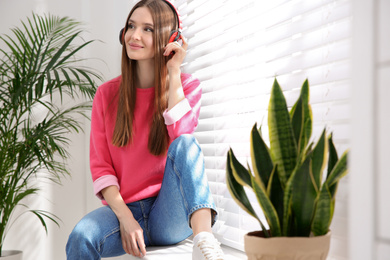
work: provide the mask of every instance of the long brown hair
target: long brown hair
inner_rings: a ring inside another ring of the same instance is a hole
[[[168,41],[171,30],[178,27],[174,14],[168,5],[164,0],[142,0],[135,5],[127,17],[125,31],[127,31],[128,21],[135,10],[140,7],[147,7],[152,14],[154,26],[153,36],[154,48],[155,97],[154,104],[154,112],[150,128],[150,132],[148,142],[148,148],[151,153],[155,155],[161,155],[165,153],[169,144],[169,138],[162,114],[167,107],[167,92],[169,87],[167,65],[168,58],[163,55],[164,48]],[[134,111],[136,100],[136,88],[137,76],[136,69],[137,61],[129,59],[126,49],[126,44],[124,43],[122,49],[122,61],[121,66],[122,78],[119,89],[118,109],[112,142],[114,146],[122,147],[128,145],[132,140]]]

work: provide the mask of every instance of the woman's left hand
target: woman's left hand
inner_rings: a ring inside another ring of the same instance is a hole
[[[165,56],[169,56],[173,52],[171,59],[167,62],[167,66],[168,72],[173,71],[171,70],[176,70],[180,69],[180,67],[186,55],[186,51],[188,46],[187,40],[182,37],[183,45],[181,45],[176,41],[168,44],[164,49],[165,50],[163,54]]]

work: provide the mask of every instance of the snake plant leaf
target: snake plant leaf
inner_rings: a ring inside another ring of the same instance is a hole
[[[339,159],[337,151],[333,142],[333,136],[332,132],[329,136],[328,140],[329,154],[328,162],[327,177],[328,178],[335,165]]]
[[[299,98],[294,107],[296,107],[290,111],[291,121],[292,126],[296,143],[298,148],[298,158],[302,152],[301,147],[301,142],[303,142],[305,138],[304,133],[305,133],[304,128],[304,111],[303,107],[302,98]]]
[[[259,185],[261,181],[265,187],[268,187],[268,183],[272,172],[274,167],[268,147],[264,141],[257,128],[257,124],[255,124],[252,129],[251,133],[250,146],[251,157],[253,168],[255,178]]]
[[[293,183],[293,179],[294,179],[297,172],[296,169],[295,169],[288,180],[285,188],[284,188],[283,209],[283,215],[282,228],[283,226],[282,235],[285,236],[290,236],[291,229],[289,227],[292,220],[292,199]]]
[[[302,236],[306,237],[310,235],[311,229],[311,222],[313,217],[315,202],[317,196],[317,192],[314,186],[314,180],[313,173],[311,168],[312,162],[312,154],[310,154],[305,160],[302,165],[298,168],[294,177],[292,181],[292,197],[291,195],[292,202],[291,206],[295,217],[295,221],[296,229],[295,227],[296,236]]]
[[[315,236],[319,236],[324,235],[328,232],[330,224],[332,220],[334,207],[334,203],[332,203],[332,196],[330,192],[327,184],[324,184],[319,194],[317,203],[316,204],[315,214],[314,215],[312,227],[312,231]]]
[[[328,188],[331,196],[331,204],[330,219],[330,223],[332,220],[334,211],[335,203],[335,198],[338,186],[339,180],[343,177],[348,173],[347,167],[347,163],[348,149],[342,156],[339,161],[337,161],[331,172],[330,171],[329,176],[326,181],[324,185],[327,185]],[[333,183],[330,186],[329,183]],[[333,141],[332,144],[333,146]]]
[[[230,193],[237,204],[242,208],[250,215],[257,219],[260,223],[261,222],[259,218],[251,205],[251,204],[248,198],[242,185],[236,181],[235,177],[234,177],[232,168],[231,167],[231,153],[228,152],[227,156],[226,173],[227,186]]]
[[[329,174],[329,176],[326,181],[324,185],[327,185],[328,188],[331,196],[331,206],[330,217],[330,221],[332,221],[333,217],[334,209],[336,201],[336,195],[338,184],[340,179],[345,176],[348,172],[347,166],[348,158],[348,150],[343,153],[343,154],[340,159],[341,160],[338,160]],[[332,142],[331,146],[332,144],[333,146],[333,140]],[[333,154],[334,156],[334,151]]]
[[[329,176],[325,182],[332,191],[332,198],[334,198],[336,191],[335,189],[333,192],[332,187],[335,185],[337,185],[338,181],[348,173],[347,164],[347,159],[349,151],[347,149],[342,155],[336,164],[333,168]]]
[[[271,233],[273,237],[277,237],[282,235],[280,223],[277,212],[269,198],[267,194],[267,192],[264,186],[260,185],[259,186],[253,177],[252,179],[252,183],[253,189],[255,193],[259,203],[261,207],[269,225]]]
[[[327,160],[328,152],[328,142],[326,136],[326,130],[324,129],[319,140],[318,141],[314,149],[313,148],[311,169],[313,174],[314,182],[315,189],[319,192],[322,181],[322,174],[325,168]]]
[[[270,179],[267,188],[267,193],[269,197],[277,212],[279,220],[283,220],[283,214],[284,206],[283,208],[284,193],[283,189],[281,185],[277,168],[277,165],[275,165],[270,177]]]
[[[268,119],[269,131],[271,150],[271,157],[273,162],[278,165],[279,176],[283,187],[285,186],[293,170],[294,170],[297,159],[297,145],[295,140],[290,118],[285,98],[281,89],[276,79],[275,80],[271,92],[271,96],[269,104]]]
[[[231,167],[232,173],[235,179],[240,185],[245,186],[252,188],[252,183],[251,179],[252,177],[250,173],[248,171],[236,158],[232,149],[228,150],[230,166]]]
[[[301,151],[306,147],[308,142],[310,139],[312,131],[312,112],[311,107],[309,103],[310,91],[308,79],[306,79],[302,85],[300,94],[299,98],[295,104],[294,105],[290,112],[292,116],[300,99],[302,101],[304,114],[304,129],[303,138],[300,144],[302,146],[298,149]]]
[[[300,97],[302,98],[303,102],[304,112],[305,116],[305,131],[306,141],[307,142],[302,145],[306,146],[311,136],[312,132],[312,111],[311,106],[309,103],[310,91],[308,79],[306,79],[303,84],[301,88],[301,92]]]

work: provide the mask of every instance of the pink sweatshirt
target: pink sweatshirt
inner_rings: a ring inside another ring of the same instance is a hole
[[[166,160],[166,156],[153,156],[148,149],[148,138],[150,129],[149,125],[154,111],[154,88],[144,89],[137,89],[137,98],[135,108],[133,126],[133,142],[125,147],[117,147],[112,144],[112,138],[116,120],[117,106],[117,95],[121,77],[117,77],[99,86],[94,98],[92,110],[90,144],[90,166],[95,194],[106,204],[101,194],[102,189],[113,185],[117,186],[124,201],[128,203],[155,196],[159,193],[163,177]],[[193,78],[188,74],[182,74],[181,79],[184,92],[186,98],[180,102],[169,111],[165,111],[163,115],[171,141],[183,134],[189,134],[193,133],[198,123],[200,107],[201,90],[199,80]]]

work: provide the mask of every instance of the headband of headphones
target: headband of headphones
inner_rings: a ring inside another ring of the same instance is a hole
[[[172,10],[175,15],[177,21],[178,29],[181,30],[182,30],[182,23],[180,19],[180,16],[177,10],[173,4],[169,1],[167,0],[163,0]]]
[[[174,42],[177,41],[182,38],[181,33],[182,27],[182,23],[180,19],[180,16],[177,10],[173,4],[167,0],[161,0],[164,2],[170,7],[174,14],[176,18],[177,26],[178,24],[178,29],[176,30],[171,31],[171,32],[168,43]],[[119,39],[120,43],[123,44],[124,38],[125,33],[126,33],[125,29],[127,26],[126,24],[126,27],[125,27],[120,30]]]

